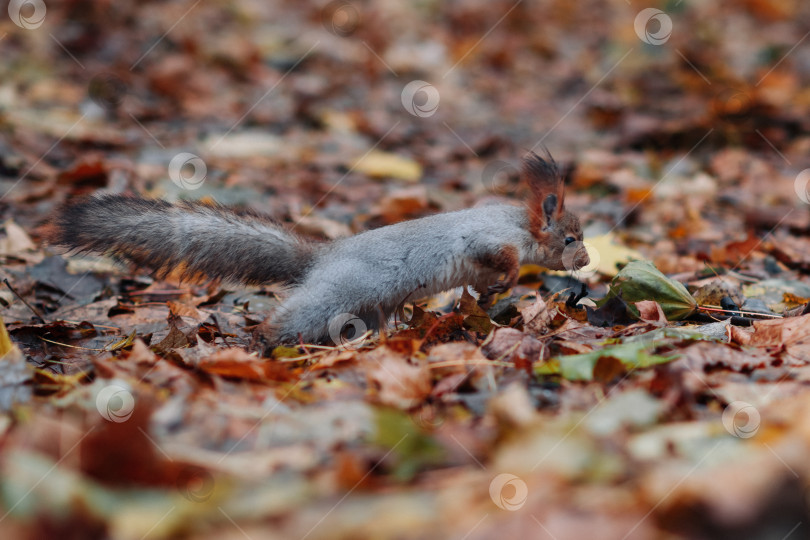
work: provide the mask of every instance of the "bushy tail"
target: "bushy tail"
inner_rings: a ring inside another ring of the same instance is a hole
[[[48,239],[53,244],[88,252],[102,253],[152,269],[161,277],[170,276],[197,279],[203,276],[248,284],[281,283],[292,284],[300,282],[313,259],[314,245],[287,231],[271,219],[254,213],[240,213],[222,206],[188,202],[173,204],[164,201],[114,195],[108,195],[85,199],[65,207],[52,222]]]

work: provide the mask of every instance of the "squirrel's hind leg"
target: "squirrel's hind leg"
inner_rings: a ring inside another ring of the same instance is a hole
[[[254,343],[266,353],[274,347],[281,344],[292,345],[303,343],[338,345],[357,337],[368,330],[376,331],[387,322],[387,313],[383,307],[375,306],[366,307],[357,305],[351,301],[350,295],[335,296],[329,293],[334,290],[325,286],[309,290],[299,289],[293,293],[278,306],[269,318],[255,328],[254,335]]]

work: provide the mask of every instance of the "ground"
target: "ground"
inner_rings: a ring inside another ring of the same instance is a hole
[[[167,1],[147,2],[11,0],[0,15],[0,269],[0,535],[4,538],[551,538],[807,538],[810,467],[810,237],[810,6],[798,0],[670,2],[529,0],[428,2]],[[547,148],[566,170],[566,207],[582,219],[591,265],[569,273],[523,266],[518,284],[485,313],[469,294],[446,294],[409,304],[382,335],[344,335],[339,344],[276,348],[267,359],[258,355],[250,332],[272,311],[283,289],[157,278],[148,272],[93,255],[74,256],[45,242],[49,220],[63,204],[100,191],[218,202],[269,214],[301,234],[325,241],[408,219],[497,201],[519,203],[529,194],[518,173],[521,156]]]

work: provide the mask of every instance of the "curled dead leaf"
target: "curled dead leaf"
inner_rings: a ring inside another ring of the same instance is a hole
[[[650,300],[645,300],[634,303],[639,312],[639,318],[643,321],[651,323],[666,325],[667,320],[661,307],[656,301]]]

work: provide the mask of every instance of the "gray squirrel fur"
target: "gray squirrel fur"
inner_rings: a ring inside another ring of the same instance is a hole
[[[265,345],[324,342],[330,338],[330,324],[343,317],[359,318],[368,329],[378,329],[402,303],[461,286],[471,285],[480,295],[479,303],[486,304],[494,293],[504,292],[516,284],[520,264],[533,263],[555,270],[564,270],[563,251],[568,244],[583,241],[579,219],[564,208],[563,178],[550,154],[545,159],[533,153],[524,159],[522,177],[532,190],[526,205],[498,204],[439,214],[387,226],[329,242],[314,242],[295,235],[270,218],[252,212],[238,212],[223,206],[189,202],[174,203],[117,195],[91,197],[65,207],[52,222],[49,242],[81,251],[99,252],[155,270],[159,276],[207,277],[248,284],[286,284],[287,297],[257,330]],[[589,262],[584,250],[579,250],[567,266],[582,267]]]

